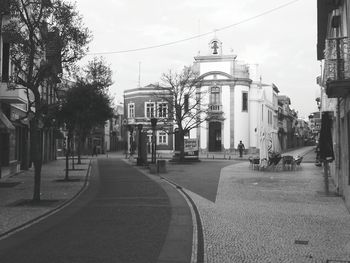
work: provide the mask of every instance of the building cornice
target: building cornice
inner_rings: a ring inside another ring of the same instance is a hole
[[[231,61],[235,61],[235,60],[237,56],[235,55],[208,55],[206,56],[198,56],[194,57],[194,60],[200,62],[214,62],[212,61],[220,62]]]
[[[224,86],[226,85],[231,86],[239,85],[250,86],[251,82],[253,82],[249,79],[245,78],[235,78],[231,79],[217,79],[207,80],[203,80],[199,83],[202,84],[199,86],[211,86],[215,85]]]

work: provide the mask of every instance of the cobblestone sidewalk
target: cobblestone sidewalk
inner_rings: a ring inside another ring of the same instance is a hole
[[[247,162],[243,162],[222,168],[217,197],[215,203],[211,202],[192,192],[188,192],[195,202],[200,212],[204,230],[206,262],[230,263],[235,262],[293,262],[297,263],[308,262],[328,262],[327,260],[339,260],[330,262],[345,262],[350,261],[350,215],[340,197],[334,196],[327,196],[322,192],[323,186],[322,168],[318,168],[312,163],[303,163],[300,169],[293,171],[270,172],[251,170]]]
[[[50,162],[42,166],[41,195],[41,204],[31,204],[30,201],[32,199],[33,191],[34,172],[33,168],[27,171],[24,171],[16,175],[0,180],[0,238],[10,231],[23,225],[51,211],[72,198],[81,190],[85,183],[85,180],[90,162],[90,158],[84,158],[81,165],[75,164],[75,170],[69,170],[69,175],[70,181],[63,181],[65,174],[65,160],[62,159]]]

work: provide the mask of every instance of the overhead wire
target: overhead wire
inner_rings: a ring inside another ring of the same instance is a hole
[[[103,52],[89,53],[86,55],[97,55],[116,54],[127,53],[146,50],[151,49],[159,48],[162,47],[172,45],[191,40],[205,36],[234,27],[239,25],[250,21],[266,15],[283,8],[290,5],[295,4],[293,3],[300,1],[298,0],[294,0],[292,1],[291,1],[271,9],[267,10],[263,12],[235,23],[218,28],[213,30],[209,32],[199,34],[189,37],[178,40],[173,41],[161,44],[131,49],[122,50],[116,51],[109,51]]]

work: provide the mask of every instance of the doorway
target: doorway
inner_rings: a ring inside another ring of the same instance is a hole
[[[209,151],[211,152],[215,152],[222,151],[222,144],[221,129],[222,123],[220,122],[210,122],[209,125]]]

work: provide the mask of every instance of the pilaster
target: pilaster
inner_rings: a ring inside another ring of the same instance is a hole
[[[231,85],[230,86],[230,114],[230,148],[232,151],[235,147],[234,142],[234,123],[235,119],[234,114],[234,102],[235,96],[234,98],[235,85],[233,84]]]

